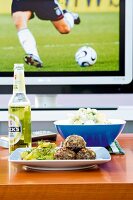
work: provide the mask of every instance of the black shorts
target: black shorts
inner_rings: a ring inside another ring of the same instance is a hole
[[[33,17],[35,13],[37,17],[42,20],[47,20],[56,21],[62,19],[64,17],[63,14],[62,10],[59,5],[57,1],[58,0],[14,0],[12,1],[11,12],[13,13],[19,11],[31,11],[32,13],[32,17]]]

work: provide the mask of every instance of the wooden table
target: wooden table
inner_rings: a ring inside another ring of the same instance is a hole
[[[113,155],[111,161],[105,164],[100,165],[97,169],[91,169],[75,171],[46,171],[40,172],[30,171],[24,171],[21,167],[17,167],[8,162],[8,150],[0,148],[0,200],[6,200],[10,199],[19,200],[23,199],[24,200],[32,199],[39,200],[39,199],[46,200],[51,200],[55,199],[60,200],[81,200],[85,199],[96,200],[96,199],[103,200],[118,200],[120,199],[129,200],[133,199],[133,134],[124,134],[119,136],[118,140],[121,145],[124,149],[127,155]]]

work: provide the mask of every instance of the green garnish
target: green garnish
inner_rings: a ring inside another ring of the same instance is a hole
[[[31,148],[31,150],[25,151],[21,153],[21,158],[24,160],[54,160],[54,154],[56,150],[56,145],[57,144],[48,142],[40,141],[39,140],[38,145],[39,146]]]

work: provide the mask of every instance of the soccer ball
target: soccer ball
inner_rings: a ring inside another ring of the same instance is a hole
[[[96,51],[92,48],[87,46],[84,46],[79,49],[78,50],[75,55],[75,59],[78,64],[82,67],[90,66],[95,64],[97,59],[97,55]]]

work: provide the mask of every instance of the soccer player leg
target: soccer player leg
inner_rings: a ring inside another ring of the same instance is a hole
[[[18,31],[18,36],[20,43],[22,46],[26,54],[24,58],[25,62],[30,65],[35,65],[37,67],[42,67],[42,61],[41,61],[37,50],[35,38],[34,37],[30,31],[27,27],[27,23],[30,18],[32,14],[30,11],[20,12],[22,11],[13,13],[13,20],[15,24]]]
[[[62,19],[61,19],[57,21],[52,21],[53,24],[58,31],[62,34],[66,34],[70,32],[72,27],[72,26],[69,25],[64,18]]]
[[[69,33],[70,31],[74,26],[74,24],[78,24],[80,23],[80,19],[77,13],[73,13],[66,11],[68,10],[63,10],[64,18],[56,21],[52,21],[52,22],[58,31],[63,34]]]

